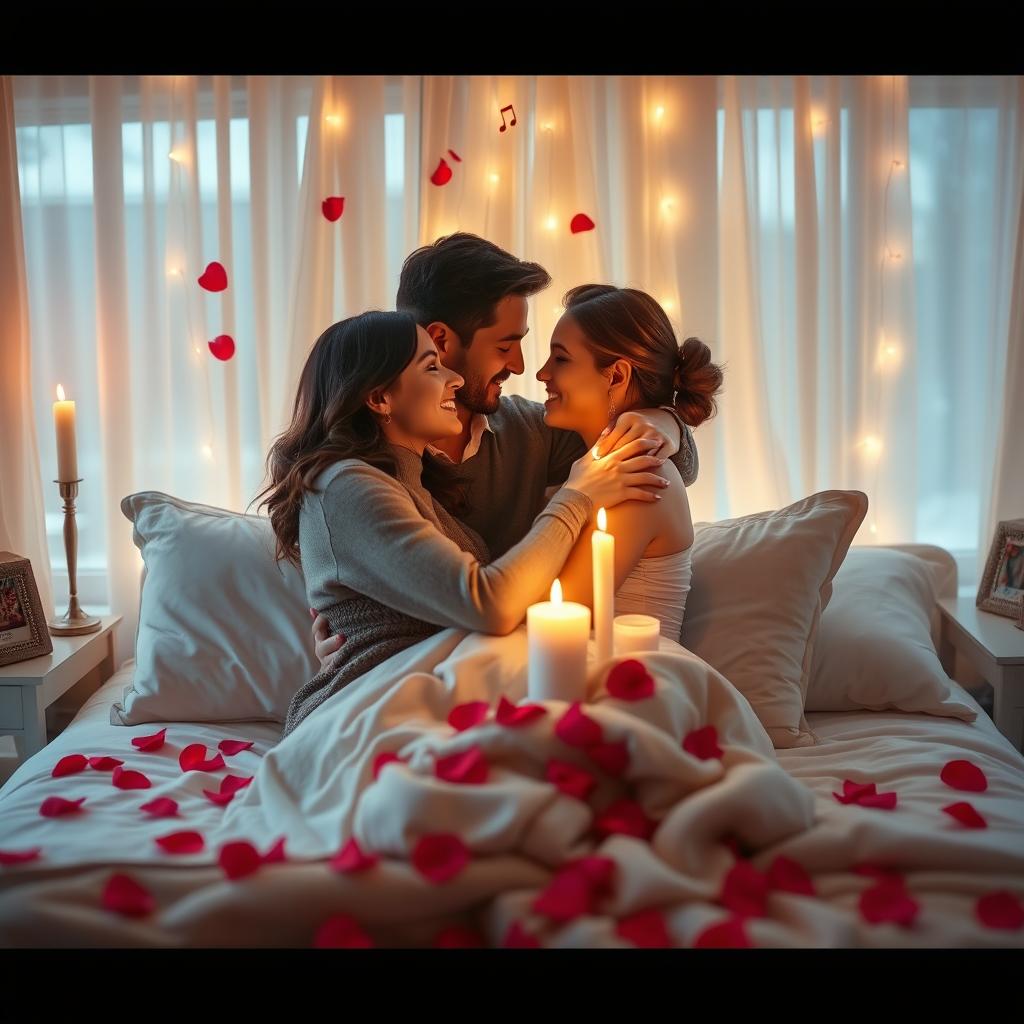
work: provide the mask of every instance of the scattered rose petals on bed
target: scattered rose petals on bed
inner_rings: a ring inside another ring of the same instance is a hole
[[[609,857],[594,855],[588,855],[567,862],[560,867],[564,870],[574,870],[582,873],[589,882],[596,894],[606,896],[611,894],[617,866],[616,861]]]
[[[219,742],[218,747],[219,751],[228,756],[233,756],[238,754],[253,747],[255,741],[246,741],[231,739],[224,739]]]
[[[896,885],[905,885],[902,873],[897,868],[885,867],[868,862],[853,865],[849,870],[853,873],[865,877],[870,877],[882,882],[886,882]]]
[[[726,874],[718,901],[737,916],[752,917],[760,917],[765,915],[765,905],[769,889],[768,879],[749,862],[745,860],[738,860]]]
[[[892,923],[907,927],[912,926],[920,907],[906,889],[902,877],[897,880],[884,878],[862,892],[859,899],[859,907],[862,918],[871,924]]]
[[[670,935],[662,913],[655,909],[635,913],[618,921],[616,925],[616,934],[639,948],[672,948],[674,943]]]
[[[563,792],[582,801],[586,801],[597,781],[594,775],[575,765],[555,759],[550,759],[547,764],[545,778]]]
[[[155,843],[168,853],[177,854],[192,854],[200,852],[205,848],[205,842],[203,836],[197,831],[181,831],[155,838]]]
[[[330,196],[323,200],[321,205],[323,217],[331,222],[336,222],[343,215],[345,198],[341,196]]]
[[[127,770],[120,766],[116,766],[113,771],[111,782],[117,788],[125,790],[147,789],[151,787],[151,781],[141,772],[133,770]]]
[[[179,756],[179,764],[183,772],[192,771],[214,771],[225,767],[225,763],[221,752],[210,758],[206,757],[207,749],[205,745],[200,743],[195,743],[185,747]]]
[[[568,922],[592,910],[598,897],[598,888],[588,876],[586,872],[575,866],[559,870],[531,904],[531,910],[560,923]]]
[[[723,751],[718,744],[717,729],[712,724],[695,730],[687,734],[682,743],[683,750],[701,760],[708,760],[723,757]]]
[[[630,799],[620,799],[608,806],[595,820],[595,826],[600,835],[622,834],[632,836],[649,841],[657,826],[657,822],[647,816],[640,804]]]
[[[155,900],[148,890],[128,875],[121,873],[115,873],[109,879],[102,892],[102,904],[105,909],[127,916],[145,916],[152,912],[156,905]]]
[[[209,263],[201,276],[197,279],[200,286],[205,290],[215,292],[222,291],[227,288],[228,281],[226,270],[220,262],[214,261]]]
[[[412,863],[416,870],[427,880],[435,884],[441,884],[450,880],[459,874],[470,861],[470,852],[459,836],[452,834],[433,834],[423,836],[418,840],[412,852]]]
[[[540,718],[547,714],[547,709],[541,704],[532,704],[514,705],[502,695],[496,713],[496,721],[500,724],[507,727],[518,727]]]
[[[221,806],[225,806],[233,800],[235,795],[234,791],[214,791],[203,789],[203,795],[209,800],[216,805]]]
[[[779,855],[771,863],[765,875],[769,889],[801,895],[815,896],[816,892],[813,882],[803,866],[789,858]]]
[[[478,931],[464,926],[455,925],[444,928],[435,935],[432,944],[434,948],[446,949],[469,948],[484,948],[486,944],[483,937]]]
[[[159,797],[140,806],[140,810],[150,815],[155,818],[177,816],[178,810],[178,804],[174,799],[166,797]]]
[[[884,793],[864,794],[857,802],[859,806],[890,810],[895,809],[897,802],[897,794],[892,791]]]
[[[373,867],[380,861],[377,855],[364,852],[359,845],[355,837],[351,837],[341,849],[329,862],[330,869],[340,873],[347,874],[358,873]]]
[[[1018,930],[1024,927],[1024,908],[1020,899],[1010,891],[1001,890],[984,895],[978,899],[975,909],[976,915],[980,922],[987,927],[995,929]]]
[[[958,802],[942,808],[943,812],[966,827],[974,829],[987,829],[987,820],[968,802]]]
[[[615,777],[620,777],[624,775],[629,766],[629,755],[627,743],[623,741],[594,744],[586,748],[586,752],[606,773]]]
[[[119,766],[124,764],[123,760],[108,756],[102,756],[98,757],[89,757],[89,765],[93,770],[104,771],[110,771]]]
[[[600,724],[586,715],[581,709],[581,705],[578,701],[572,703],[556,724],[555,732],[560,740],[570,746],[585,748],[603,742],[603,734]]]
[[[287,859],[285,848],[286,841],[285,837],[279,837],[267,852],[266,854],[262,855],[262,862],[266,864],[285,863]]]
[[[705,928],[695,937],[694,948],[751,948],[752,944],[747,935],[743,920],[739,918],[729,918]]]
[[[458,732],[462,732],[479,724],[486,719],[489,709],[488,703],[483,701],[473,701],[458,705],[452,709],[447,718],[447,722]]]
[[[954,760],[947,763],[943,768],[940,774],[940,778],[947,786],[959,790],[973,792],[984,792],[987,788],[987,779],[983,771],[970,761],[964,760]]]
[[[354,918],[347,914],[338,914],[331,917],[320,926],[314,938],[313,947],[322,949],[329,948],[351,949],[358,948],[373,948],[373,941]]]
[[[263,859],[253,845],[247,841],[241,840],[227,843],[220,849],[218,856],[218,862],[228,879],[235,880],[246,877],[258,870],[263,863]]]
[[[376,781],[381,771],[387,764],[394,762],[405,764],[406,760],[391,752],[384,752],[375,757],[373,763],[373,776]]]
[[[219,790],[222,793],[229,793],[233,794],[238,791],[249,786],[253,781],[255,777],[245,777],[232,775],[228,775],[221,779]]]
[[[41,854],[41,847],[37,847],[22,851],[0,850],[0,865],[13,865],[31,862],[39,858]]]
[[[635,659],[629,659],[616,664],[610,671],[605,685],[610,695],[617,699],[628,701],[636,701],[652,697],[655,691],[655,681],[641,661]]]
[[[435,776],[444,781],[460,784],[484,784],[488,779],[489,766],[481,748],[476,745],[464,751],[437,759],[435,766]]]
[[[167,728],[165,727],[158,732],[150,735],[132,738],[131,742],[138,750],[146,752],[154,752],[160,749],[164,744],[166,737]]]
[[[520,922],[516,921],[511,924],[507,930],[502,942],[502,948],[528,948],[533,949],[540,948],[540,941],[526,931]]]
[[[59,760],[52,770],[51,777],[62,777],[78,773],[84,770],[88,765],[88,760],[84,755],[78,754],[71,754],[63,757]]]
[[[891,810],[896,807],[897,797],[896,792],[880,793],[876,792],[876,785],[872,783],[855,783],[849,780],[843,780],[843,794],[833,792],[834,799],[843,804],[855,803],[861,806]]]
[[[55,796],[50,796],[45,799],[40,807],[40,815],[46,817],[57,817],[80,812],[86,797],[70,800]]]

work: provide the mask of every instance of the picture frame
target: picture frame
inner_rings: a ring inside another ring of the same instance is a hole
[[[29,559],[4,550],[0,555],[0,666],[6,665],[52,653],[53,647],[31,565]]]
[[[978,608],[1020,621],[1024,602],[1024,519],[1000,521],[997,526],[977,595],[976,604]]]

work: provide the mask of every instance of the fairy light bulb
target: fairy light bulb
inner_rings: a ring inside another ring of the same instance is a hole
[[[325,116],[325,121],[333,126],[339,126],[341,123],[341,119],[340,115],[336,114],[329,114]]]
[[[557,225],[557,221],[554,215],[549,215],[545,222],[545,226],[547,230],[552,231],[556,229]]]
[[[673,300],[668,298],[662,300],[661,304],[663,309],[667,312],[673,311],[675,307],[675,304]]]
[[[662,214],[667,217],[671,215],[675,208],[675,203],[674,199],[666,197],[667,198],[662,199],[660,205]]]
[[[204,443],[201,447],[201,451],[204,457],[208,460],[212,460],[213,456],[213,451],[212,446],[208,443]]]
[[[168,155],[171,161],[180,164],[184,162],[184,152],[177,148],[171,150]]]
[[[500,180],[499,174],[495,172],[491,172],[488,176],[488,179],[491,184],[494,185],[498,184]]]
[[[860,442],[860,446],[868,458],[877,458],[880,454],[882,447],[882,443],[880,439],[873,435],[869,435]]]
[[[654,109],[653,114],[655,122],[660,122],[664,119],[665,109],[663,105],[657,105]]]

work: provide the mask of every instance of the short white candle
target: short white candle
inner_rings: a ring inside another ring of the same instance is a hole
[[[65,400],[64,388],[58,384],[57,389],[58,400],[52,404],[56,435],[58,468],[58,480],[63,483],[78,480],[76,439],[75,430],[75,401]]]
[[[592,614],[587,606],[573,602],[562,602],[561,584],[556,578],[551,589],[551,601],[531,605],[527,610],[528,650],[528,696],[533,701],[554,700],[575,701],[584,700],[586,693],[587,650]]]
[[[613,657],[614,586],[615,580],[615,539],[607,530],[606,510],[602,506],[597,514],[597,528],[592,535],[592,565],[594,628],[596,657],[599,662]]]
[[[660,622],[656,617],[638,614],[624,614],[614,618],[614,647],[616,656],[632,653],[653,652],[659,650]]]

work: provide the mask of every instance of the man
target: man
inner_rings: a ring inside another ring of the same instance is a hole
[[[545,489],[564,483],[573,464],[587,449],[576,433],[546,426],[543,405],[518,396],[501,397],[501,384],[511,375],[525,372],[521,341],[528,332],[528,298],[550,285],[551,277],[539,264],[520,260],[482,237],[458,232],[412,252],[403,265],[396,302],[397,310],[410,313],[435,341],[441,363],[466,379],[456,395],[456,407],[463,432],[429,447],[433,455],[459,465],[470,510],[463,520],[481,535],[496,559],[525,536],[545,502]],[[687,486],[697,478],[698,460],[691,432],[670,407],[623,412],[598,444],[599,457],[634,439],[649,438],[652,452],[671,458]],[[315,617],[313,631],[321,666],[325,669],[344,643],[343,636],[330,636],[326,616]]]

